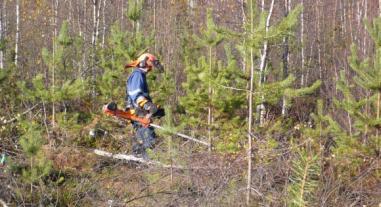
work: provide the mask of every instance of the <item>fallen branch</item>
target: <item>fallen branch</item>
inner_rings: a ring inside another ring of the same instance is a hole
[[[98,155],[111,158],[123,160],[133,161],[141,163],[148,165],[152,165],[159,166],[165,168],[183,169],[187,169],[186,168],[182,166],[170,165],[164,164],[160,162],[151,160],[147,160],[142,158],[136,157],[132,155],[120,154],[115,154],[101,150],[95,149],[93,152]]]
[[[4,202],[1,198],[0,200],[0,204],[4,207],[8,207],[8,206],[5,202],[5,200]]]
[[[0,121],[0,125],[5,125],[13,122],[20,118],[22,116],[26,114],[32,110],[37,106],[40,104],[37,104],[27,110],[21,114],[20,114],[13,118],[9,120],[5,120],[1,123]]]

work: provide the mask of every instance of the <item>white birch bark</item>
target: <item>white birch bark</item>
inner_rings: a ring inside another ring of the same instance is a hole
[[[212,149],[212,138],[211,133],[212,115],[211,101],[212,99],[212,91],[211,82],[209,79],[208,87],[209,101],[208,106],[208,131],[209,149],[208,147],[209,153]],[[209,46],[209,78],[213,77],[212,76],[212,46]]]
[[[53,0],[54,15],[53,20],[54,31],[53,32],[53,50],[52,54],[53,58],[52,71],[52,89],[54,95],[55,89],[55,78],[56,62],[55,58],[56,50],[56,45],[57,29],[58,7],[59,0]],[[52,105],[52,126],[54,129],[55,125],[55,103],[53,100]]]
[[[15,57],[14,62],[16,66],[18,65],[19,47],[20,30],[20,9],[19,0],[16,0],[16,30],[15,47]]]
[[[252,177],[251,173],[252,169],[252,135],[253,113],[253,101],[254,79],[254,51],[252,47],[250,50],[250,83],[249,87],[248,106],[248,142],[247,159],[248,163],[247,176],[247,188],[246,201],[246,205],[248,206],[250,205],[251,183]],[[253,34],[254,32],[254,21],[253,23],[254,15],[253,0],[250,1],[251,4],[250,7],[250,33]]]
[[[266,63],[268,52],[268,43],[267,39],[264,43],[263,47],[263,51],[261,57],[259,71],[260,71],[259,86],[263,86],[262,85],[264,82],[264,73],[267,62]],[[264,123],[265,115],[266,111],[264,103],[261,103],[257,108],[259,116],[259,123],[261,127]],[[272,14],[274,6],[274,0],[272,0],[271,3],[268,16],[266,20],[266,35],[267,35],[270,25],[270,21]],[[264,101],[264,97],[262,95],[262,101]]]
[[[4,35],[3,28],[3,24],[4,20],[3,13],[4,10],[1,9],[0,12],[0,44],[4,42],[2,42],[3,38],[3,33]],[[0,47],[0,69],[3,69],[4,68],[3,57],[4,57],[3,55],[3,51]]]
[[[106,7],[106,0],[103,0],[102,16],[103,25],[102,40],[101,47],[104,48],[105,42],[106,26],[106,17],[105,13]]]
[[[301,23],[301,56],[301,72],[302,70],[301,79],[301,86],[302,88],[305,84],[304,70],[305,68],[305,56],[304,39],[304,8],[301,13],[300,21]],[[304,7],[304,0],[301,0],[301,6]]]
[[[91,66],[92,64],[92,79],[93,83],[92,88],[92,94],[94,98],[96,96],[95,91],[96,72],[96,68],[94,63],[96,62],[95,57],[97,40],[98,36],[99,18],[100,12],[99,7],[99,0],[92,0],[93,6],[93,23],[92,42],[91,40],[92,47],[91,62],[92,60]]]
[[[7,5],[6,7],[7,1],[3,1],[3,9],[2,7],[3,11],[3,33],[4,35],[7,34]]]
[[[282,60],[283,58],[283,79],[286,79],[288,75],[289,71],[288,73],[289,54],[288,38],[287,36],[283,38],[283,42],[284,50]],[[285,96],[283,96],[282,101],[282,108],[281,113],[283,117],[286,116],[287,112],[287,101]],[[285,17],[287,17],[289,12],[291,9],[291,0],[286,0],[284,1],[285,11]]]
[[[317,30],[316,34],[318,42],[318,61],[319,75],[319,79],[322,79],[322,74],[323,74],[322,70],[322,66],[321,51],[320,34],[320,9],[319,11],[320,4],[320,0],[318,0],[317,3],[316,10],[317,26],[316,30]]]

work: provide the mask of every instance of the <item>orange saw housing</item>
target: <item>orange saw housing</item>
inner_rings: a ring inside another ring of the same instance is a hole
[[[104,114],[117,117],[120,118],[133,121],[136,121],[140,123],[145,127],[148,127],[151,122],[151,120],[146,118],[143,118],[131,113],[130,111],[125,111],[118,109],[112,110],[108,109],[107,105],[104,105],[102,110]]]

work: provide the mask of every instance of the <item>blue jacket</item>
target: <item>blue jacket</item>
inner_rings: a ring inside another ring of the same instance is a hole
[[[138,99],[144,98],[148,100],[152,100],[151,99],[149,95],[149,91],[146,79],[146,74],[141,70],[137,68],[136,67],[129,77],[126,83],[126,92],[128,101],[133,104],[134,108],[138,106]]]

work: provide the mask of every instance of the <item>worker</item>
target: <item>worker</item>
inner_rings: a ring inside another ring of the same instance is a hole
[[[150,96],[146,78],[146,74],[153,70],[153,68],[157,69],[161,72],[163,71],[163,67],[158,59],[154,55],[147,53],[145,53],[136,60],[126,65],[125,68],[134,68],[132,72],[128,78],[126,84],[126,110],[131,110],[131,112],[135,114],[148,120],[152,119],[153,115],[157,114],[159,110],[156,104],[153,103]],[[153,128],[134,121],[132,122],[135,132],[134,142],[132,150],[134,155],[147,159],[148,157],[146,151],[146,149],[153,147],[156,141],[156,136]],[[162,110],[160,110],[161,115],[164,115]]]

